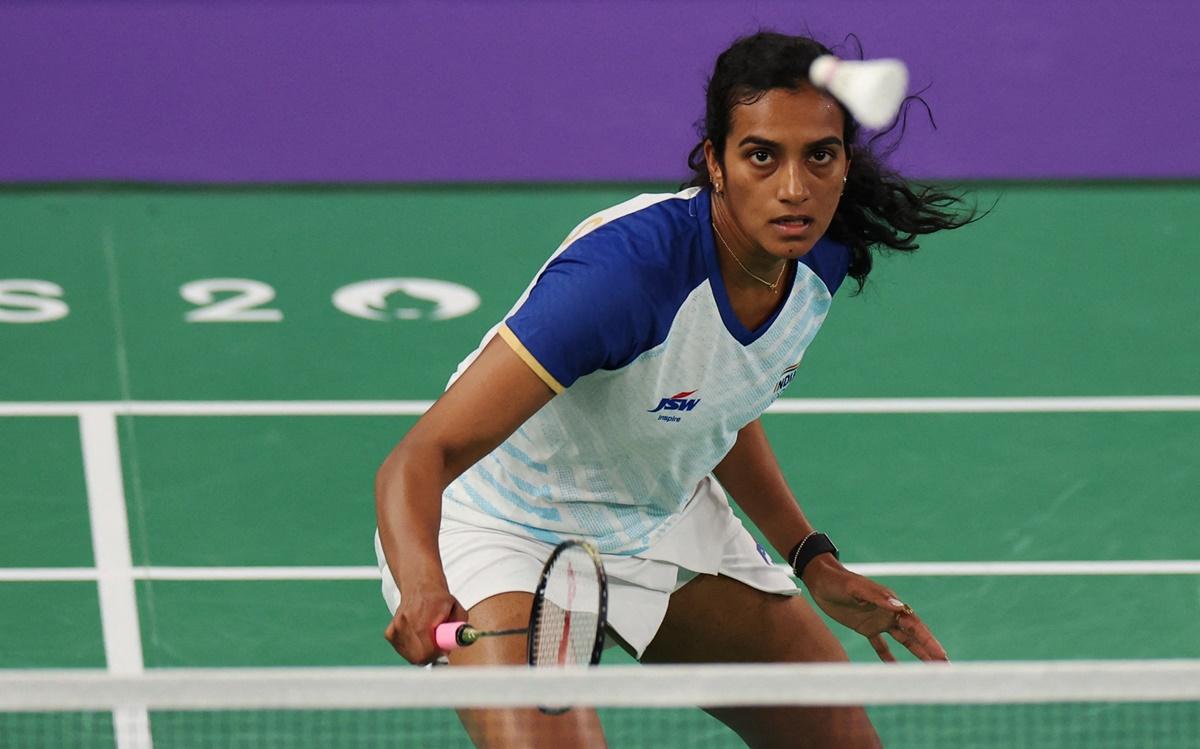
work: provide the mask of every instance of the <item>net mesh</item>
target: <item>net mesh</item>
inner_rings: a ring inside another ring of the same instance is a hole
[[[1058,664],[1031,664],[1018,674],[1007,664],[997,667],[895,667],[880,686],[879,669],[848,666],[827,677],[829,667],[609,667],[591,670],[594,674],[507,672],[497,677],[458,667],[453,678],[417,669],[373,669],[277,670],[273,673],[224,671],[155,673],[122,679],[101,674],[0,674],[0,746],[18,748],[190,749],[204,747],[469,747],[474,745],[455,710],[483,702],[492,706],[475,716],[494,716],[499,709],[517,709],[537,720],[536,732],[502,745],[573,746],[591,727],[594,714],[610,747],[744,747],[739,736],[695,704],[719,711],[757,699],[771,702],[756,714],[766,725],[778,718],[785,723],[830,710],[821,703],[863,704],[884,746],[902,748],[1123,747],[1200,747],[1200,663],[1160,662],[1134,665],[1125,680],[1107,663],[1092,673],[1078,666],[1057,674]],[[806,745],[802,728],[776,733],[779,746],[845,746],[852,738],[838,736]],[[574,705],[602,705],[594,713],[581,706],[556,717],[533,709],[552,693]],[[808,686],[790,691],[784,686],[793,679]],[[812,688],[812,679],[829,681],[828,689]],[[489,724],[476,724],[476,735]],[[475,680],[483,686],[462,687]]]
[[[1081,704],[917,707],[874,707],[867,710],[884,746],[902,749],[1010,749],[1014,747],[1195,749],[1200,743],[1200,707],[1195,703],[1125,703],[1099,706]],[[473,747],[472,741],[452,710],[427,708],[419,710],[277,710],[150,712],[150,739],[126,741],[124,746],[187,749],[284,747],[311,748]],[[747,746],[729,728],[695,708],[601,709],[598,714],[608,746],[712,749]],[[114,749],[119,746],[111,713],[0,714],[0,745],[14,749]],[[571,737],[566,730],[541,732],[539,746],[570,746]],[[787,746],[805,746],[798,740]]]

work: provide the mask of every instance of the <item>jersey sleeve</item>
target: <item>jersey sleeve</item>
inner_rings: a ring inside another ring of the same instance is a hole
[[[558,394],[581,377],[601,369],[617,369],[653,345],[660,325],[655,324],[657,301],[647,290],[646,273],[618,234],[601,229],[576,241],[547,265],[523,300],[498,331],[511,348]]]
[[[831,296],[835,294],[847,275],[850,259],[850,251],[846,246],[823,237],[812,250],[800,259],[807,266],[823,281]]]

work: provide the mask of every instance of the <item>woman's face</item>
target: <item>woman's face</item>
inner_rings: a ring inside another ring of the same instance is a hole
[[[711,142],[705,145],[710,173],[723,188],[723,201],[738,230],[737,234],[751,252],[761,250],[777,258],[796,258],[808,253],[829,227],[841,196],[849,164],[843,139],[843,112],[830,96],[807,86],[798,90],[772,89],[752,104],[734,106],[723,158],[723,168],[716,160]]]

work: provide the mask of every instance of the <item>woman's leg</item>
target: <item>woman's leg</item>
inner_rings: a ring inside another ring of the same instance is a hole
[[[605,743],[599,719],[594,709],[575,708],[559,715],[547,715],[535,707],[515,709],[464,709],[457,712],[476,747],[523,747],[544,746],[567,747],[604,747]],[[533,597],[530,593],[510,592],[491,596],[470,609],[469,616],[472,626],[482,630],[517,628],[528,624]],[[519,665],[527,663],[526,638],[519,636],[483,637],[473,645],[452,652],[449,657],[452,665]]]
[[[833,662],[849,660],[840,644],[805,598],[764,593],[726,576],[700,575],[672,595],[662,626],[641,659],[646,663],[761,662]],[[793,707],[764,708],[720,708],[707,710],[732,729],[751,747],[806,747],[877,748],[881,744],[863,708]]]

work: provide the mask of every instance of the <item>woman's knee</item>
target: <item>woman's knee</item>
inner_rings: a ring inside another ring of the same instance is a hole
[[[476,747],[559,746],[604,747],[603,733],[596,711],[588,709],[575,709],[560,715],[545,714],[534,706],[508,709],[463,709],[457,712],[462,723]],[[509,592],[490,597],[469,609],[469,620],[473,626],[485,630],[518,628],[528,623],[533,595],[522,592]],[[527,639],[519,635],[481,638],[471,645],[452,652],[450,658],[451,666],[521,665],[527,662]]]

